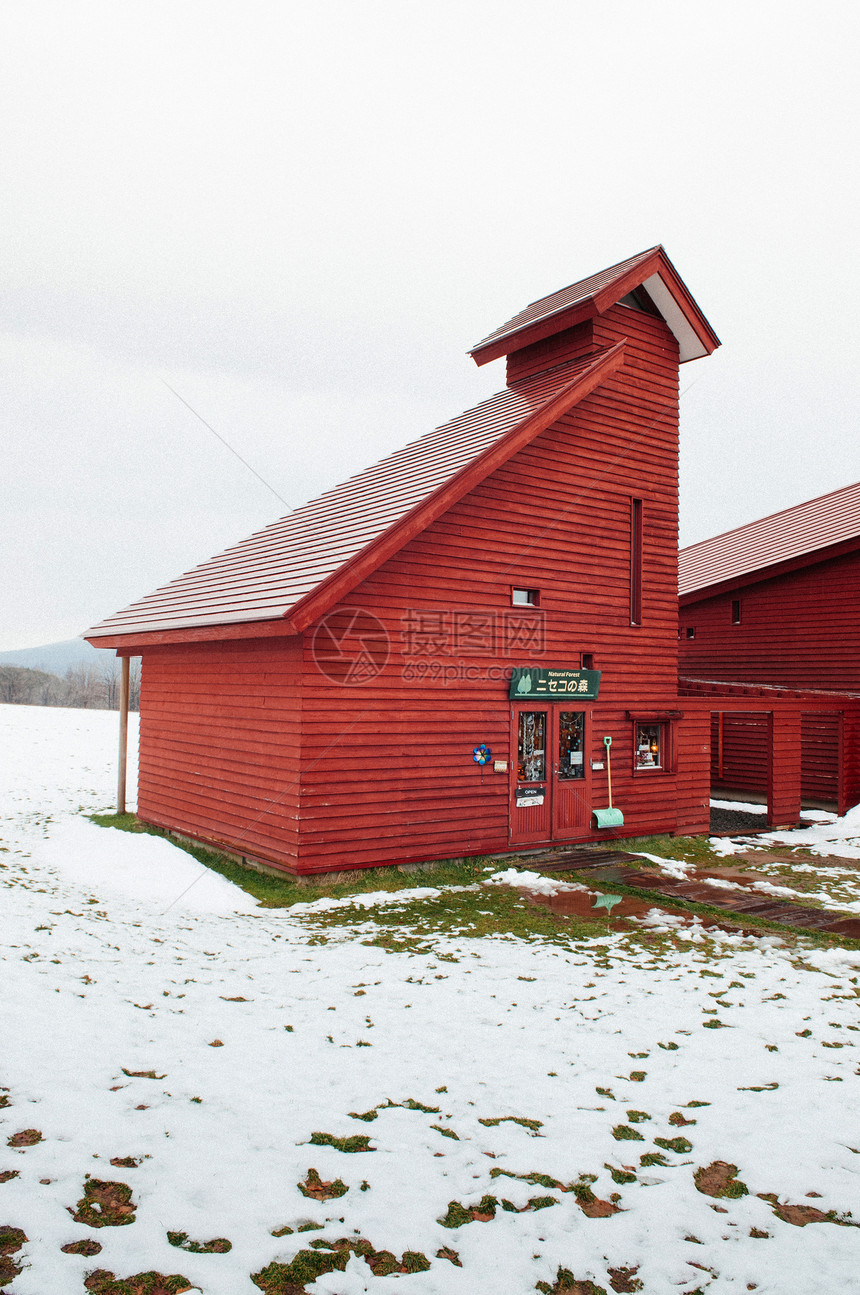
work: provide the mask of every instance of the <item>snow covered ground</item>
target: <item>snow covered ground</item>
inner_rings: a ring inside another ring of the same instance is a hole
[[[0,1284],[11,1295],[83,1295],[85,1278],[99,1268],[124,1279],[149,1270],[183,1275],[204,1295],[253,1295],[300,1252],[332,1257],[326,1242],[364,1239],[381,1274],[386,1250],[418,1271],[380,1276],[358,1252],[307,1289],[337,1295],[401,1288],[416,1295],[524,1295],[553,1286],[560,1268],[605,1290],[818,1293],[855,1289],[860,1233],[860,1143],[856,1107],[859,953],[789,949],[779,941],[706,933],[654,914],[655,942],[621,934],[565,945],[497,936],[478,940],[433,932],[430,952],[391,952],[364,942],[374,930],[374,904],[363,895],[350,923],[323,928],[326,904],[270,911],[166,842],[94,827],[80,815],[112,807],[117,717],[108,713],[0,706],[2,1045],[0,1052],[0,1229],[19,1228],[29,1239],[8,1258],[21,1272]],[[95,1226],[124,1195],[98,1186],[125,1183],[131,1192],[122,1226]],[[431,903],[439,888],[428,886],[385,898],[386,905]],[[61,1246],[97,1241],[98,1255],[66,1253]],[[342,1150],[332,1143],[359,1135],[367,1149]],[[213,1252],[194,1252],[214,1238],[230,1242]]]

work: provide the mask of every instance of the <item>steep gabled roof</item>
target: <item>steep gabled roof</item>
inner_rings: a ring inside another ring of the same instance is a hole
[[[860,541],[860,482],[771,515],[681,550],[679,556],[679,595],[684,602],[711,596],[731,588],[821,560],[836,546],[852,547],[854,541]]]
[[[279,620],[286,632],[298,632],[320,617],[423,529],[609,377],[624,362],[621,344],[511,385],[450,422],[404,448],[85,632],[85,637],[101,647],[172,631]]]
[[[713,353],[720,342],[675,269],[662,247],[659,245],[532,303],[473,347],[469,352],[479,366],[606,311],[635,289],[644,286],[657,309],[679,341],[681,363]]]

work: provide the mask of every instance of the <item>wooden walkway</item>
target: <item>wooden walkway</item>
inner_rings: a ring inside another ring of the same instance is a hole
[[[860,940],[860,918],[798,904],[760,893],[751,888],[729,890],[711,883],[708,877],[695,874],[683,879],[671,877],[655,871],[641,869],[639,856],[622,851],[569,848],[521,857],[514,865],[524,869],[537,869],[543,872],[590,872],[596,881],[611,885],[617,883],[661,894],[669,901],[676,899],[706,904],[741,917],[750,916],[789,927],[839,935]]]

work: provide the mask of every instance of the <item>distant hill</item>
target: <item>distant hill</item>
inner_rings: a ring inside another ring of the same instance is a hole
[[[6,703],[36,705],[61,705],[65,701],[68,690],[62,680],[53,674],[21,666],[0,664],[0,702]]]
[[[113,652],[95,649],[81,637],[36,647],[4,652],[0,652],[0,665],[20,666],[64,676],[70,667],[82,665],[95,665],[99,667],[113,656]]]
[[[0,703],[5,703],[99,709],[118,709],[120,696],[120,663],[112,650],[96,650],[80,638],[36,647],[0,653]],[[141,668],[140,658],[131,658],[129,708],[136,711],[139,707]]]

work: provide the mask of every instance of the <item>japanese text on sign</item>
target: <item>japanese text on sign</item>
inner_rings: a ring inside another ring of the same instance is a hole
[[[581,669],[549,669],[541,667],[529,666],[514,668],[511,679],[509,696],[513,700],[553,699],[561,700],[576,696],[583,699],[597,699],[601,675],[600,671]]]

